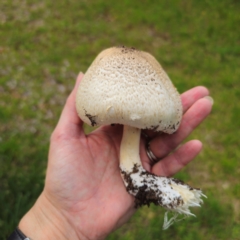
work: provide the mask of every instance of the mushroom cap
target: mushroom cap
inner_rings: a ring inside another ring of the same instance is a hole
[[[182,115],[182,106],[180,96],[168,76],[154,57],[148,53],[131,48],[121,47],[112,47],[101,52],[96,58],[86,72],[78,88],[76,99],[76,107],[79,117],[86,123],[93,126],[116,124],[121,124],[143,129],[151,129],[157,131],[162,131],[168,133],[172,133],[176,131],[180,123]]]

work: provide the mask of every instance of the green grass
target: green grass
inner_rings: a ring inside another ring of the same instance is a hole
[[[181,93],[182,92],[197,85],[204,85],[208,87],[215,102],[211,116],[192,134],[191,138],[199,138],[204,144],[204,149],[194,162],[177,175],[194,186],[200,186],[208,196],[202,209],[195,211],[198,218],[190,218],[175,225],[165,232],[161,230],[163,219],[163,210],[153,206],[141,209],[126,225],[108,237],[108,239],[178,239],[185,240],[236,239],[240,239],[240,167],[239,163],[240,153],[239,143],[240,131],[240,35],[239,31],[240,21],[240,2],[236,0],[219,1],[215,0],[208,1],[168,0],[116,1],[90,0],[86,1],[68,0],[53,1],[47,0],[38,1],[32,0],[1,0],[0,7],[0,238],[4,239],[14,228],[23,214],[30,208],[43,188],[49,141],[49,137],[57,121],[66,98],[73,87],[75,78],[80,70],[84,72],[98,53],[108,47],[118,45],[132,46],[152,53],[161,63]]]

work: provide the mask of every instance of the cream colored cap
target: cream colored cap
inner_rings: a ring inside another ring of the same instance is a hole
[[[148,53],[131,48],[121,47],[114,47],[105,50],[100,53],[88,69],[81,82],[77,91],[76,104],[77,111],[81,119],[88,124],[94,126],[114,124],[121,124],[143,129],[151,129],[157,131],[162,131],[168,133],[172,133],[176,131],[180,123],[182,115],[182,106],[179,94],[169,78],[155,58]]]

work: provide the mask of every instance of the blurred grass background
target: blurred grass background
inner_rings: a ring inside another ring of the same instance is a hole
[[[97,54],[107,47],[119,45],[131,46],[152,53],[160,62],[181,93],[197,85],[204,85],[208,87],[215,102],[211,116],[192,134],[190,138],[199,138],[204,144],[204,150],[190,165],[176,176],[196,187],[201,187],[208,197],[203,207],[194,211],[198,218],[190,218],[176,224],[166,231],[161,231],[164,211],[154,206],[143,208],[123,227],[108,237],[108,239],[168,239],[185,240],[240,239],[240,167],[239,163],[240,151],[239,145],[240,129],[240,31],[240,1],[236,0],[181,0],[158,0],[127,0],[117,1],[91,0],[60,0],[56,1],[44,0],[1,0],[0,5],[0,239],[4,239],[15,227],[23,214],[32,206],[43,187],[50,135],[55,126],[67,97],[74,85],[75,79],[79,71],[85,71]]]

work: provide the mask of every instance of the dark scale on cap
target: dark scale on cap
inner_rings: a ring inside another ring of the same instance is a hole
[[[92,127],[96,125],[97,125],[96,118],[96,116],[92,116],[92,115],[86,113],[85,116],[90,120],[91,124]]]
[[[119,46],[116,48],[120,48],[122,53],[128,53],[138,51],[136,48],[132,47],[130,47],[130,48],[123,45],[121,46]]]
[[[151,126],[151,130],[154,131],[156,131],[158,129],[159,125],[155,125],[157,126]]]
[[[90,121],[91,122],[91,126],[94,127],[96,124],[97,126],[96,116],[94,116],[90,114],[87,113],[86,109],[84,109],[85,115]]]
[[[158,129],[159,125],[153,125],[144,129],[145,130],[149,130],[156,131]]]

